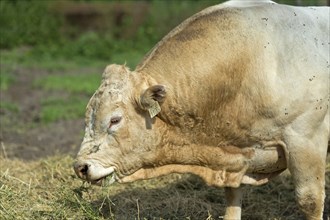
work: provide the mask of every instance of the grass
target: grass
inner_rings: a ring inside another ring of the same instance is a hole
[[[80,98],[73,98],[73,97],[68,100],[68,99],[53,98],[49,98],[45,100],[41,101],[41,109],[40,116],[41,122],[45,123],[49,123],[54,122],[60,120],[67,120],[74,119],[83,118],[85,113],[85,108],[87,104],[87,103],[86,99]]]
[[[87,74],[65,75],[51,75],[44,77],[39,78],[34,81],[34,86],[42,89],[49,90],[59,90],[77,94],[84,94],[90,96],[94,93],[100,83],[101,79],[101,73],[97,73],[99,74]]]
[[[12,112],[17,113],[19,112],[19,108],[16,104],[9,102],[5,101],[1,101],[0,104],[0,109],[4,109]]]
[[[60,120],[66,120],[84,118],[85,108],[90,97],[94,92],[97,88],[100,82],[101,78],[101,73],[95,74],[81,73],[83,74],[57,74],[49,75],[36,79],[33,83],[33,87],[40,89],[44,91],[53,92],[51,91],[58,92],[55,97],[48,96],[43,98],[40,103],[41,107],[40,118],[42,123],[49,123]]]
[[[130,184],[115,184],[109,187],[102,187],[92,186],[79,180],[72,171],[73,157],[60,155],[29,162],[12,159],[7,159],[1,153],[0,180],[0,215],[4,220],[15,219],[209,219],[220,219],[224,212],[225,203],[223,190],[206,186],[199,178],[188,175],[180,175],[174,174],[156,179],[141,181]],[[246,187],[246,192],[243,202],[243,219],[281,219],[290,220],[302,218],[294,199],[292,181],[285,177],[277,179],[270,183],[259,187]],[[327,195],[329,195],[330,171],[328,167],[327,174]],[[329,200],[327,196],[325,211],[329,214]]]
[[[20,47],[10,50],[1,50],[0,62],[1,64],[1,73],[6,72],[4,73],[9,74],[19,66],[20,67],[28,68],[33,69],[40,69],[51,72],[56,72],[60,71],[64,72],[67,71],[78,70],[82,68],[93,68],[102,67],[106,65],[109,61],[95,59],[91,59],[85,58],[81,56],[74,56],[69,59],[65,57],[58,55],[52,54],[52,51],[47,50],[46,48],[42,49],[37,47]]]
[[[1,72],[0,77],[0,91],[3,90],[7,90],[9,87],[14,81],[14,77],[11,75],[5,72]]]

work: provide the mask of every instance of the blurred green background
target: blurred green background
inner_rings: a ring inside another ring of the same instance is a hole
[[[172,28],[194,13],[208,6],[224,2],[220,0],[187,0],[113,1],[79,0],[74,1],[40,0],[0,0],[0,20],[1,34],[0,49],[8,51],[23,47],[29,51],[28,56],[43,61],[60,58],[78,61],[82,59],[102,60],[110,62],[126,62],[133,68],[145,53]],[[279,0],[278,3],[284,3],[294,5],[325,5],[327,0]]]
[[[218,2],[213,0],[197,1],[86,1],[72,1],[14,0],[1,0],[1,36],[0,49],[5,50],[11,50],[23,47],[29,51],[27,55],[43,62],[52,59],[68,59],[77,62],[84,60],[99,60],[122,63],[126,61],[129,66],[134,67],[145,53],[170,30],[184,19],[203,8]]]

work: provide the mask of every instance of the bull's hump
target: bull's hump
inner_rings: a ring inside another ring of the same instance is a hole
[[[160,54],[168,53],[174,56],[179,56],[179,54],[173,54],[172,48],[190,47],[189,42],[199,41],[199,43],[204,43],[206,38],[211,38],[212,33],[219,36],[221,34],[221,30],[225,30],[225,31],[236,28],[242,22],[247,19],[242,16],[242,11],[245,8],[261,6],[265,6],[271,4],[277,4],[268,0],[233,0],[225,3],[209,7],[194,15],[183,22],[175,28],[168,34],[153,48],[149,52],[135,70],[140,71],[145,67],[153,65],[153,61],[160,61],[161,64],[164,60]]]
[[[144,58],[141,63],[137,66],[136,70],[141,71],[145,66],[151,65],[152,61],[163,60],[159,54],[170,53],[171,48],[175,48],[187,46],[189,42],[198,41],[202,42],[205,41],[205,38],[210,38],[211,33],[218,29],[219,25],[226,26],[224,29],[230,28],[229,26],[237,24],[237,23],[232,21],[237,20],[240,9],[228,7],[224,7],[224,5],[220,4],[205,9],[189,18],[176,27],[159,42],[149,52]]]

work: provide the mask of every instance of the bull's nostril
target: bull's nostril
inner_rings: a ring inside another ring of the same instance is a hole
[[[77,175],[81,178],[86,179],[88,173],[89,165],[87,164],[81,164],[77,163],[76,165],[75,163],[74,169]]]
[[[79,172],[84,176],[86,176],[88,171],[88,166],[86,163],[85,165],[81,165],[79,168]]]

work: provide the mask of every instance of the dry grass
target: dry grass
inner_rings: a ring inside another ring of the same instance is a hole
[[[41,160],[30,162],[0,158],[0,219],[139,219],[220,219],[224,212],[224,199],[223,190],[206,186],[199,178],[189,175],[174,175],[146,181],[141,181],[131,184],[115,184],[110,187],[103,188],[84,184],[74,175],[72,168],[73,158],[66,156],[56,156]],[[275,180],[271,183],[260,187],[252,187],[246,186],[246,192],[243,204],[243,219],[302,219],[294,199],[293,186],[289,178],[283,177]],[[330,164],[328,163],[327,173],[325,219],[329,218],[330,190]]]

